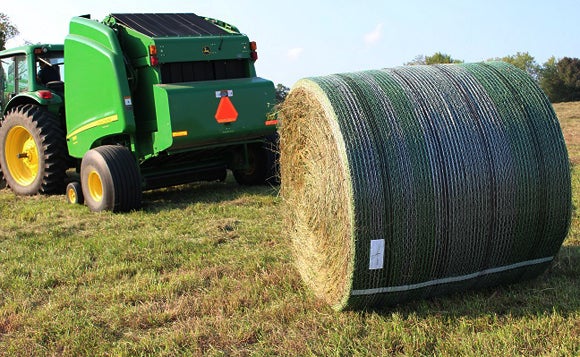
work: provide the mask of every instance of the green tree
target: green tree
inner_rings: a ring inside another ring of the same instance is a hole
[[[575,89],[580,89],[580,59],[575,58],[563,57],[558,63],[558,69],[561,74],[561,77],[564,82],[565,86]]]
[[[425,57],[425,63],[429,65],[432,64],[442,64],[459,63],[463,63],[463,61],[455,59],[453,59],[450,55],[439,52],[437,52],[431,56],[429,56]]]
[[[580,59],[565,57],[559,60],[552,56],[544,65],[541,71],[540,85],[553,103],[557,102],[576,101],[580,100]]]
[[[409,65],[425,65],[438,64],[459,63],[464,63],[460,60],[454,59],[449,55],[441,52],[436,52],[432,56],[418,55],[411,61],[404,64]]]
[[[18,29],[11,22],[8,16],[4,13],[0,13],[0,50],[4,50],[5,48],[6,41],[18,35],[19,33]]]
[[[559,75],[558,70],[558,62],[556,58],[552,56],[545,62],[540,72],[540,79],[539,83],[541,87],[547,95],[552,103],[560,102],[563,95],[564,84]]]
[[[501,61],[509,63],[527,72],[534,80],[538,81],[540,76],[541,68],[536,62],[534,57],[527,52],[518,52],[514,55],[511,55],[500,58],[494,58],[489,60],[497,61]]]

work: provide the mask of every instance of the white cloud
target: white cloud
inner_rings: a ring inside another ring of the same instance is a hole
[[[376,43],[380,40],[382,36],[382,33],[383,23],[378,23],[374,30],[364,35],[364,42],[369,45],[371,45]]]
[[[302,48],[291,48],[293,49],[288,50],[287,55],[290,60],[296,60],[301,56],[304,51],[304,49]]]

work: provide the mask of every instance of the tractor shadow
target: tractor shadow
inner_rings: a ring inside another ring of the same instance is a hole
[[[245,186],[237,184],[230,171],[224,182],[204,182],[194,183],[147,191],[143,192],[142,211],[150,213],[178,209],[184,209],[195,204],[200,204],[225,203],[247,196],[277,196],[279,191],[279,186],[272,186],[267,184],[256,186]]]

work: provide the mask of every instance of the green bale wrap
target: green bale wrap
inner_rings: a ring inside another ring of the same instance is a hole
[[[296,264],[305,282],[318,296],[337,309],[392,305],[414,299],[514,282],[537,276],[547,268],[557,253],[567,233],[571,215],[571,182],[567,151],[558,121],[549,101],[529,76],[512,66],[504,63],[469,64],[404,67],[303,79],[296,83],[280,111],[281,178],[285,225],[292,241]]]

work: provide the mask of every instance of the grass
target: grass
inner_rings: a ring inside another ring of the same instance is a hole
[[[580,354],[580,221],[576,210],[569,235],[553,267],[536,280],[514,285],[415,302],[384,310],[337,313],[317,300],[304,288],[292,262],[289,243],[283,235],[278,213],[279,199],[274,188],[239,188],[230,177],[225,183],[187,185],[144,193],[144,210],[127,214],[91,214],[85,207],[68,205],[62,196],[40,197],[17,197],[7,190],[0,191],[0,355],[42,356],[47,355],[304,355],[544,355],[563,356]],[[578,134],[580,103],[556,105],[569,148],[573,170],[574,206],[580,206],[580,138]]]
[[[571,161],[574,165],[580,165],[580,106],[579,102],[568,102],[566,103],[557,103],[553,105],[562,123],[564,135],[569,153]]]

